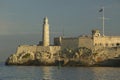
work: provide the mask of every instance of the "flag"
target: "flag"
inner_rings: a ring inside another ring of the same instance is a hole
[[[100,9],[99,12],[102,12],[103,10],[104,9]]]

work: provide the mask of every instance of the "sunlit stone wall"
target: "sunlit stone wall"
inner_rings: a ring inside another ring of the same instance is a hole
[[[54,54],[60,51],[61,47],[59,46],[43,46],[29,45],[22,45],[17,48],[17,52],[15,53],[19,54],[23,52],[29,52],[27,51],[35,53],[38,52],[51,52],[49,53]]]
[[[119,47],[120,45],[120,36],[100,36],[98,37],[94,37],[93,42],[94,42],[94,46],[107,47]]]

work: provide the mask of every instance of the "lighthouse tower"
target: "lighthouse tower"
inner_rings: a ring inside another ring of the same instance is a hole
[[[49,46],[49,28],[48,19],[49,18],[45,17],[43,23],[43,34],[42,38],[43,40],[43,46]]]

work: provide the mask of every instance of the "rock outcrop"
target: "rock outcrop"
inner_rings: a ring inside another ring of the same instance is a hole
[[[35,52],[35,53],[28,51],[29,52],[24,52],[17,54],[19,53],[13,54],[7,59],[6,64],[7,65],[53,65],[55,62],[55,58],[51,58],[51,53],[49,52]]]
[[[20,53],[13,54],[7,59],[6,64],[7,65],[32,65],[49,66],[57,66],[59,64],[62,66],[101,66],[111,64],[112,62],[112,60],[114,60],[113,63],[116,60],[120,60],[119,58],[120,56],[120,48],[100,48],[96,50],[92,50],[84,47],[79,47],[81,48],[73,49],[65,49],[61,51],[59,51],[54,54],[51,54],[53,53],[47,51],[46,53],[46,51],[42,52],[32,52],[28,51]],[[114,64],[110,65],[112,66]],[[111,63],[110,61],[111,59]],[[102,64],[103,63],[105,64]]]

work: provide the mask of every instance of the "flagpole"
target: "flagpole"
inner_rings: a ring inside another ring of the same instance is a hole
[[[101,9],[103,9],[102,20],[103,32],[103,37],[104,35],[104,23],[105,25],[104,19],[105,21],[104,12],[104,7]]]

